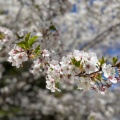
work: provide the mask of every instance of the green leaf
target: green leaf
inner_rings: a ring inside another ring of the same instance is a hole
[[[18,45],[18,46],[26,50],[28,47],[28,42],[30,35],[30,33],[28,33],[27,35],[26,33],[24,40],[16,44]]]
[[[82,61],[78,61],[74,58],[71,59],[73,65],[76,65],[74,66],[79,67],[80,66],[80,62]]]
[[[52,24],[49,28],[50,30],[54,30],[57,31],[56,27],[53,25]]]
[[[118,57],[113,57],[112,61],[113,59],[112,63],[113,61],[113,65],[114,65],[117,63],[118,59]]]
[[[102,66],[105,62],[106,64],[107,59],[106,61],[103,56],[102,59],[99,60],[100,66]]]
[[[30,36],[31,33],[27,33],[29,34],[26,34],[24,39],[26,46],[26,48],[29,48],[28,43]]]
[[[23,49],[26,49],[26,42],[24,41],[22,41],[16,44]]]
[[[29,33],[25,35],[24,40],[16,44],[18,45],[18,46],[26,50],[29,50],[36,41],[38,37],[39,36],[35,36],[31,37],[30,36],[31,33]]]
[[[39,45],[35,48],[34,52],[36,55],[40,55],[40,51],[41,53],[40,49],[40,45]]]
[[[71,59],[72,63],[73,64],[74,64],[75,66],[76,62],[75,58],[73,58]]]
[[[31,47],[32,47],[33,44],[37,41],[38,37],[39,36],[35,36],[31,37],[28,41],[28,46]]]
[[[29,33],[25,35],[25,40],[27,43],[30,37],[30,34],[32,33]]]
[[[77,67],[81,66],[80,65],[80,61],[77,61],[76,64]]]

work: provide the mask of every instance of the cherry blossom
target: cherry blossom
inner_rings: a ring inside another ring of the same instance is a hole
[[[115,68],[110,65],[105,65],[107,64],[102,65],[102,70],[100,64],[100,63],[95,53],[87,52],[76,50],[74,50],[74,51],[65,56],[63,56],[61,61],[53,61],[50,63],[49,64],[48,68],[47,75],[52,76],[47,78],[47,81],[51,81],[52,78],[52,83],[56,83],[57,82],[59,83],[64,82],[68,82],[73,84],[74,85],[76,83],[78,87],[78,89],[83,89],[83,91],[94,90],[98,93],[103,94],[105,94],[107,88],[111,86],[109,82],[109,81],[116,84],[117,80],[115,77]],[[107,82],[104,78],[102,74],[103,73],[105,74],[103,75],[107,78]],[[52,90],[53,92],[53,87]]]
[[[21,48],[17,46],[13,46],[15,47],[8,53],[10,55],[8,59],[8,61],[12,63],[12,66],[16,66],[18,69],[22,64],[22,63],[28,60],[28,56],[26,52]]]
[[[94,90],[98,93],[103,94],[105,94],[108,87],[109,88],[111,85],[111,83],[117,83],[115,67],[114,67],[110,64],[107,65],[106,63],[102,64],[98,59],[95,53],[90,52],[86,52],[77,50],[75,50],[72,52],[71,52],[65,56],[63,56],[61,60],[52,60],[51,55],[51,54],[48,50],[44,49],[36,52],[41,52],[38,54],[38,58],[35,60],[33,65],[30,71],[32,73],[35,75],[39,75],[40,73],[44,72],[46,76],[46,88],[51,90],[51,92],[55,92],[56,90],[60,91],[60,90],[56,84],[61,84],[68,83],[74,86],[76,83],[78,87],[78,89],[85,91]],[[13,48],[9,53],[10,57],[9,56],[8,61],[12,63],[12,66],[20,67],[22,64],[24,62],[31,58],[28,52],[20,47],[16,46],[14,46],[14,50]],[[104,58],[102,58],[102,62],[105,62]],[[104,78],[104,77],[107,79],[106,81]],[[114,58],[114,60],[118,60],[116,59]]]
[[[109,79],[107,80],[109,80],[113,83],[117,83],[117,79],[115,78],[116,72],[115,73],[115,68],[110,65],[111,64],[108,65],[104,64],[102,68],[102,70],[104,74],[105,77]]]

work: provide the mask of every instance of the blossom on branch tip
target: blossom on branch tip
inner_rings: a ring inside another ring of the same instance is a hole
[[[112,82],[113,83],[117,83],[117,79],[115,77],[116,74],[114,66],[113,68],[112,65],[109,64],[109,65],[104,64],[102,68],[102,70],[104,74],[105,77],[109,79],[108,80]]]
[[[12,63],[12,66],[16,66],[18,69],[22,64],[22,63],[28,60],[28,56],[26,52],[19,47],[17,46],[15,46],[8,54],[10,55],[8,59],[8,61]]]

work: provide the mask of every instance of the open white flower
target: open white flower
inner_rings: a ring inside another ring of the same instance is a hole
[[[23,62],[27,61],[28,60],[28,56],[26,52],[24,52],[21,48],[17,47],[13,47],[15,48],[13,49],[7,54],[11,55],[9,56],[8,61],[12,63],[12,66],[15,66],[19,68]]]
[[[44,49],[42,52],[42,56],[45,57],[46,57],[50,56],[50,52],[48,50]]]
[[[55,80],[49,75],[45,78],[47,79],[46,82],[47,86],[46,84],[46,88],[51,90],[51,92],[55,92],[56,90],[59,91],[61,91],[59,89],[55,87]]]
[[[109,76],[108,79],[110,81],[113,83],[117,83],[117,79],[113,76]]]
[[[34,75],[38,75],[41,70],[40,68],[41,64],[38,58],[35,62],[34,60],[34,65],[33,65],[31,70],[29,71]]]
[[[87,62],[84,64],[84,68],[87,74],[88,74],[98,71],[98,68],[96,67],[96,63]]]
[[[108,80],[112,82],[113,83],[117,83],[117,79],[115,77],[116,74],[114,66],[113,68],[112,65],[109,64],[109,65],[104,64],[102,67],[102,71],[103,71],[105,77],[109,79]]]
[[[104,64],[102,67],[102,71],[103,71],[105,77],[108,78],[110,76],[115,76],[115,68],[113,68],[110,64],[108,65]]]

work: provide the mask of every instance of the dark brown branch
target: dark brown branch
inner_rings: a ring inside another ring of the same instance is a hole
[[[101,72],[101,70],[99,70],[94,72],[93,72],[89,74],[80,73],[75,76],[84,77],[88,77],[97,73]]]
[[[84,73],[80,73],[75,76],[84,77],[92,77],[92,75],[96,74],[102,71],[102,70],[101,66],[98,71],[93,72],[89,74]],[[120,63],[119,61],[116,65],[112,65],[112,67],[118,67],[116,68],[120,69]]]

